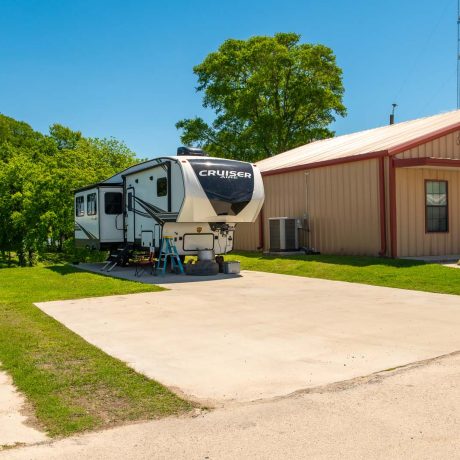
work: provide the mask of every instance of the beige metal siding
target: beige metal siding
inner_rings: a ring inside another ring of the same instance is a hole
[[[268,218],[273,217],[289,217],[302,218],[308,215],[310,228],[310,245],[324,254],[377,255],[380,249],[379,190],[378,160],[374,159],[264,177],[265,194],[264,215],[264,249],[269,250],[269,231]],[[236,229],[235,249],[255,249],[258,244],[258,225],[248,224]],[[308,245],[307,232],[300,231],[300,245]]]
[[[326,254],[378,255],[380,248],[380,234],[379,179],[378,160],[375,159],[309,170],[307,178],[308,184],[308,212],[310,217],[311,243],[314,248]]]
[[[251,251],[256,250],[259,246],[259,228],[260,216],[255,223],[241,223],[237,224],[236,229],[234,233],[234,250],[247,250]]]
[[[401,158],[405,159],[410,158],[417,158],[426,157],[450,159],[460,159],[460,131],[456,131],[445,136],[438,138],[414,148],[396,155],[396,158]]]
[[[416,168],[397,168],[396,173],[397,228],[398,257],[412,256],[431,256],[460,254],[460,172],[438,169]],[[425,180],[448,180],[449,233],[425,233]]]
[[[265,197],[265,202],[263,210],[264,214],[264,249],[269,250],[269,223],[268,219],[272,217],[288,217],[303,218],[306,213],[305,176],[305,171],[297,171],[290,173],[282,174],[264,177]],[[301,246],[306,244],[303,232],[299,232]]]

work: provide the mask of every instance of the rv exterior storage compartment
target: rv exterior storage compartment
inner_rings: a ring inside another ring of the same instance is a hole
[[[183,237],[183,251],[192,251],[196,252],[202,250],[213,250],[214,246],[214,235],[211,233],[204,233],[200,234],[196,233],[192,234],[187,232]]]
[[[299,223],[297,219],[285,217],[269,218],[270,244],[269,251],[272,252],[291,251],[295,251],[299,249],[298,238],[298,231]]]
[[[240,262],[238,261],[227,261],[223,263],[224,267],[224,273],[227,274],[239,274],[240,272]]]

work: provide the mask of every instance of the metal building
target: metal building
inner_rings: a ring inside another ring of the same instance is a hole
[[[460,255],[460,110],[310,143],[259,162],[258,166],[262,173],[265,189],[265,203],[257,222],[253,224],[239,224],[235,236],[235,249],[247,250],[270,249],[269,218],[290,217],[299,219],[299,246],[308,246],[324,254],[379,255],[394,257]]]

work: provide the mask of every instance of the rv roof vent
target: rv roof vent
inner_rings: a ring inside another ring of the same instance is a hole
[[[177,155],[180,156],[207,156],[207,155],[202,149],[193,147],[189,147],[181,146],[183,147],[178,147],[177,151]]]

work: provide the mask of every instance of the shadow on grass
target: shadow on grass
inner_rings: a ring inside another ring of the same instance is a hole
[[[71,265],[65,264],[67,265],[48,265],[44,267],[44,268],[60,275],[67,275],[81,272],[83,271],[76,268]]]
[[[77,273],[92,274],[90,275],[100,276],[108,278],[114,278],[120,281],[126,282],[127,281],[135,282],[139,280],[131,280],[120,277],[114,277],[107,273],[101,272],[99,273],[91,270],[87,270],[83,268],[81,269],[69,264],[63,265],[49,265],[44,267],[44,268],[62,276],[71,275]]]
[[[118,282],[127,283],[139,283],[144,284],[155,285],[157,284],[153,282],[147,283],[143,282],[141,278],[137,279],[127,278],[119,276],[115,276],[111,273],[103,272],[98,272],[90,270],[84,268],[76,268],[75,266],[67,264],[68,265],[53,265],[45,266],[44,268],[62,276],[71,275],[76,273],[80,274],[84,274],[98,276],[114,280]]]
[[[0,256],[0,269],[5,268],[14,268],[19,266],[17,258],[14,256],[13,255],[9,261],[8,258],[9,257],[4,257]]]
[[[9,263],[1,260],[0,261],[0,269],[13,268],[17,268],[19,265],[15,262],[10,263],[12,264],[7,264]]]
[[[288,255],[276,255],[272,254],[268,255],[254,252],[249,252],[239,251],[234,254],[239,255],[256,260],[287,260],[313,262],[336,265],[344,265],[356,267],[378,266],[384,266],[397,268],[404,267],[409,267],[425,265],[427,264],[423,261],[398,259],[392,259],[380,257],[354,256],[317,255],[306,255],[302,254]]]

